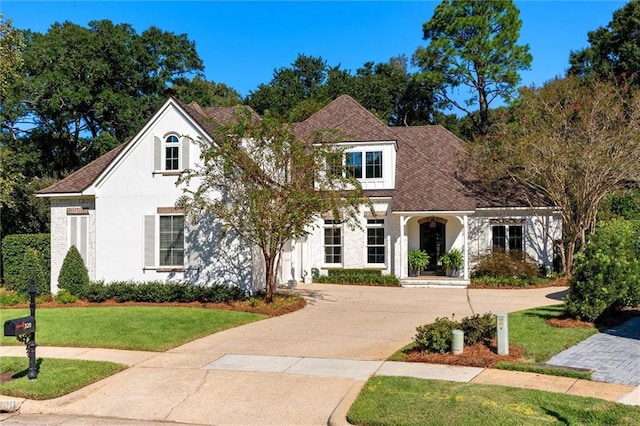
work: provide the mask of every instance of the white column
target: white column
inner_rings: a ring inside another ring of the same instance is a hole
[[[468,216],[464,214],[463,218],[464,238],[464,279],[467,280],[469,279],[469,251],[468,246],[469,242],[468,233]]]
[[[407,266],[408,244],[408,239],[405,232],[407,223],[411,218],[411,216],[406,217],[404,216],[400,216],[400,264],[401,266],[399,274],[399,278],[402,279],[407,277],[407,272],[408,264]]]

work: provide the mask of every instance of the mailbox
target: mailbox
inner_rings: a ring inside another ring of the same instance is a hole
[[[35,320],[34,316],[28,316],[20,318],[5,321],[4,326],[4,336],[19,336],[35,332],[36,327]]]

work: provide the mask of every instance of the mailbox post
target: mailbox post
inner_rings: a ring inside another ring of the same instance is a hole
[[[4,326],[4,336],[15,336],[17,340],[25,343],[27,354],[29,359],[28,378],[32,380],[37,378],[36,348],[35,333],[36,329],[35,310],[36,310],[35,297],[37,291],[33,282],[29,288],[30,300],[30,316],[23,317],[5,321]]]

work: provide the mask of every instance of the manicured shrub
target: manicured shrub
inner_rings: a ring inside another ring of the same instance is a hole
[[[393,286],[398,286],[400,285],[399,281],[395,275],[388,274],[383,275],[381,270],[359,269],[332,269],[328,271],[328,275],[319,275],[313,278],[313,282],[318,283],[349,284],[355,285],[359,284],[366,285]]]
[[[595,232],[591,236],[583,252],[579,253],[575,260],[576,270],[570,282],[570,291],[565,301],[565,308],[568,314],[587,321],[596,321],[603,313],[618,309],[640,305],[640,222],[617,219],[599,225]]]
[[[496,337],[496,324],[495,316],[491,313],[486,313],[482,315],[478,314],[461,319],[460,328],[463,331],[465,344],[472,345],[478,342],[492,339]]]
[[[28,301],[29,297],[26,293],[19,293],[15,291],[11,290],[6,290],[0,289],[0,306],[13,306],[20,303],[24,303]]]
[[[497,278],[537,278],[540,273],[540,268],[538,264],[526,254],[521,252],[513,252],[495,251],[481,258],[481,259],[473,271],[472,277],[483,277],[485,276]]]
[[[21,270],[25,251],[30,248],[37,251],[39,255],[42,264],[41,268],[44,275],[44,281],[50,284],[50,234],[15,234],[5,236],[2,241],[3,274],[7,288],[14,288]]]
[[[89,278],[87,269],[79,252],[75,246],[71,246],[68,251],[63,262],[58,278],[58,287],[67,291],[73,295],[79,296],[78,295],[82,294],[83,287],[89,284]]]
[[[432,323],[417,327],[417,335],[413,338],[417,349],[423,352],[442,353],[449,351],[451,347],[452,339],[452,330],[461,328],[458,322],[443,317],[439,317]]]
[[[55,297],[56,302],[64,304],[73,303],[77,302],[78,298],[77,296],[73,295],[69,292],[66,290],[62,290],[57,293]]]
[[[15,280],[13,280],[11,284],[7,284],[7,288],[8,288],[22,294],[28,294],[30,288],[32,283],[35,284],[36,294],[50,294],[50,284],[46,280],[43,269],[41,257],[37,251],[31,248],[27,248],[23,255],[23,260],[18,274]]]
[[[472,285],[499,287],[525,287],[545,283],[550,283],[554,280],[551,278],[517,278],[501,277],[499,278],[487,276],[482,276],[478,277],[473,277],[471,281]]]

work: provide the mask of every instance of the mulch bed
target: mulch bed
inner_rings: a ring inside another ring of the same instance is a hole
[[[455,355],[448,353],[422,353],[418,351],[407,351],[406,362],[418,362],[464,366],[488,368],[493,368],[499,361],[516,362],[523,360],[524,354],[524,348],[520,346],[509,345],[509,355],[497,355],[497,345],[495,339],[488,342],[480,343],[470,346],[465,345],[461,354]]]
[[[306,300],[300,296],[294,300],[287,296],[280,296],[276,295],[273,303],[267,304],[261,301],[258,303],[246,301],[236,301],[217,303],[203,303],[199,302],[181,303],[157,303],[135,302],[118,302],[114,300],[109,300],[99,303],[93,303],[82,300],[72,303],[65,304],[54,301],[48,301],[37,304],[37,308],[62,308],[85,307],[103,307],[126,306],[153,306],[176,307],[188,307],[230,310],[262,314],[272,317],[282,315],[302,309],[306,304]],[[19,304],[5,308],[17,309],[29,308],[29,304]]]

